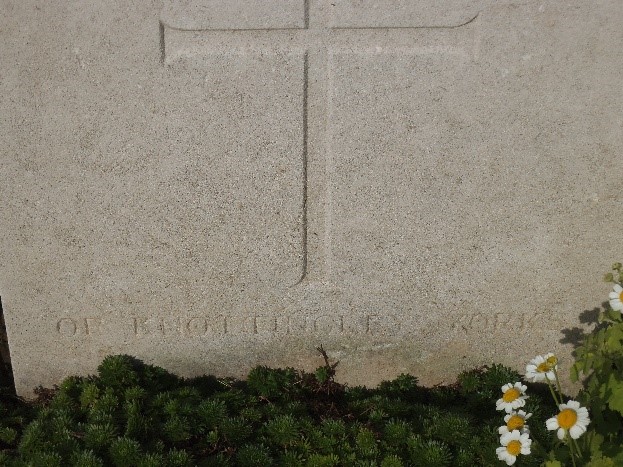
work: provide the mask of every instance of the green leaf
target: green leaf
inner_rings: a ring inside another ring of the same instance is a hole
[[[584,363],[582,371],[584,374],[588,374],[591,369],[593,368],[593,364],[595,357],[594,353],[592,352],[587,352],[584,356],[583,363]]]
[[[572,382],[575,382],[579,381],[580,376],[579,375],[580,369],[579,371],[578,364],[579,363],[575,363],[571,368],[570,371],[570,378]]]
[[[617,323],[621,322],[621,313],[622,312],[609,308],[599,317],[598,321],[601,323],[602,322]]]
[[[623,327],[619,326],[611,326],[608,330],[605,337],[606,339],[605,343],[607,351],[614,352],[619,352],[623,350]]]
[[[623,415],[623,381],[617,380],[617,376],[614,372],[610,374],[608,382],[605,386],[606,390],[606,394],[608,404],[611,409],[617,411]]]
[[[598,458],[593,458],[590,462],[586,464],[586,467],[616,467],[616,465],[612,458],[606,457],[601,457],[601,456]]]

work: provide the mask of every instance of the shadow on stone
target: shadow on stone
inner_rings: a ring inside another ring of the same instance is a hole
[[[0,296],[0,392],[4,393],[15,394],[15,388],[10,358],[10,355],[6,330],[1,298]]]
[[[575,348],[579,347],[584,341],[588,334],[585,329],[578,327],[572,327],[574,328],[562,329],[561,332],[564,336],[559,342],[565,344],[571,344]],[[586,310],[580,313],[579,318],[580,323],[594,326],[590,333],[599,328],[598,318],[600,311],[607,309],[608,302],[603,302],[601,305],[601,309],[598,307]]]

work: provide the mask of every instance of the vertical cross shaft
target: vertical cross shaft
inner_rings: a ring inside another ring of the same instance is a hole
[[[342,54],[409,53],[432,53],[477,54],[477,40],[474,28],[465,27],[475,22],[476,14],[457,24],[407,27],[382,27],[340,26],[339,18],[331,18],[329,4],[318,1],[305,0],[299,26],[272,27],[214,28],[194,25],[190,27],[180,26],[163,21],[160,26],[162,62],[171,65],[178,57],[199,54],[206,50],[246,53],[265,53],[270,51],[299,54],[303,61],[303,106],[301,115],[303,128],[301,232],[302,236],[300,278],[296,284],[313,282],[326,283],[330,281],[332,260],[331,250],[332,194],[330,178],[333,165],[330,141],[331,137],[330,126],[332,107],[332,57]]]

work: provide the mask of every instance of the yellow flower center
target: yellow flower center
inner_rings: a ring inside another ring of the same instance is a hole
[[[557,416],[558,425],[563,429],[568,430],[576,424],[577,418],[577,414],[575,410],[567,408],[561,411]]]
[[[553,355],[549,357],[543,362],[537,366],[537,371],[541,373],[545,373],[551,371],[557,364],[557,357]]]
[[[507,423],[507,427],[509,431],[517,430],[524,427],[524,418],[518,415],[514,415],[509,418],[509,419]]]
[[[520,395],[520,391],[517,389],[513,387],[513,388],[509,389],[504,393],[502,398],[504,402],[511,402],[517,399]]]
[[[537,371],[541,373],[545,373],[549,371],[550,370],[550,366],[549,363],[545,362],[543,362],[537,366]]]
[[[517,440],[511,440],[506,447],[508,453],[514,456],[518,456],[520,454],[521,448],[521,442]]]
[[[623,290],[619,295],[619,300],[623,302]]]

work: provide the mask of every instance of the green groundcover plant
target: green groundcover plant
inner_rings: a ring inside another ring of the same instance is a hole
[[[0,394],[0,466],[336,466],[497,466],[506,465],[559,467],[585,465],[594,467],[623,465],[623,286],[622,265],[616,264],[607,279],[615,284],[608,303],[600,314],[598,325],[577,350],[571,378],[584,378],[584,387],[574,400],[562,394],[558,377],[558,359],[552,354],[539,355],[529,362],[523,377],[511,369],[496,364],[462,373],[453,386],[421,387],[414,376],[402,375],[375,388],[347,387],[334,381],[336,363],[331,363],[322,347],[317,348],[325,362],[315,372],[255,367],[244,381],[207,376],[185,379],[126,355],[109,356],[102,361],[95,376],[69,378],[52,390],[40,390],[36,403],[26,403],[6,392]]]

